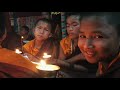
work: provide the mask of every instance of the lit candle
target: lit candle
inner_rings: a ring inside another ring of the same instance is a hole
[[[37,64],[36,68],[40,70],[47,71],[53,71],[61,69],[60,68],[60,67],[56,65],[46,64],[45,60],[41,60],[39,64]]]
[[[23,41],[24,37],[22,35],[21,38],[21,48],[23,52]]]
[[[41,73],[40,76],[44,78],[55,78],[59,69],[60,69],[60,67],[56,65],[46,64],[45,60],[41,60],[36,66],[36,67],[40,72]]]
[[[43,58],[46,59],[50,58],[52,56],[50,55],[49,55],[46,53],[45,52]]]
[[[17,50],[16,48],[15,53],[19,54],[23,53],[18,49]]]
[[[25,37],[21,36],[21,40],[22,39]]]

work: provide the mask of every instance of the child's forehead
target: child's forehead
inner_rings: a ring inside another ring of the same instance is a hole
[[[68,19],[74,19],[79,20],[80,16],[76,15],[72,15],[67,18]]]
[[[46,23],[48,24],[49,23],[41,20],[40,21],[39,20],[37,24]]]
[[[51,25],[49,23],[41,20],[41,21],[38,22],[36,26],[43,25]]]
[[[90,26],[96,26],[100,27],[109,26],[113,26],[110,24],[109,23],[105,18],[86,18],[81,21],[82,26],[84,24]]]
[[[114,32],[115,34],[117,30],[116,30],[114,26],[104,21],[94,20],[96,21],[87,20],[89,21],[82,21],[81,24],[80,31],[82,31],[83,33],[83,31],[87,32],[91,32],[98,33],[103,32],[101,33],[112,35]]]

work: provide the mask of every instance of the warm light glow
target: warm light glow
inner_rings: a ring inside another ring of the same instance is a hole
[[[45,60],[41,60],[40,62],[36,67],[37,69],[47,71],[52,71],[59,70],[61,68],[59,66],[55,65],[46,64]]]
[[[37,69],[47,71],[52,71],[59,70],[61,68],[59,66],[55,65],[48,65],[48,64],[44,66],[39,66],[41,65],[36,66]]]
[[[22,39],[25,37],[21,36]]]
[[[51,55],[49,55],[46,53],[45,52],[43,58],[45,58],[46,59],[51,57]]]
[[[41,60],[40,63],[41,66],[45,66],[46,64],[47,63],[43,60]]]
[[[19,54],[23,53],[18,49],[17,50],[16,48],[15,53]]]
[[[48,53],[44,53],[44,56],[48,55],[46,54]]]

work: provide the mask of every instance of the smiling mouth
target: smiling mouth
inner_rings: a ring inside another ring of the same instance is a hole
[[[92,52],[86,51],[85,54],[87,57],[92,57],[96,54],[93,52]]]

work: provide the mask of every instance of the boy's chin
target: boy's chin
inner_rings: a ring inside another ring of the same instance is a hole
[[[98,62],[98,60],[94,59],[86,58],[86,59],[89,63],[94,64]]]

